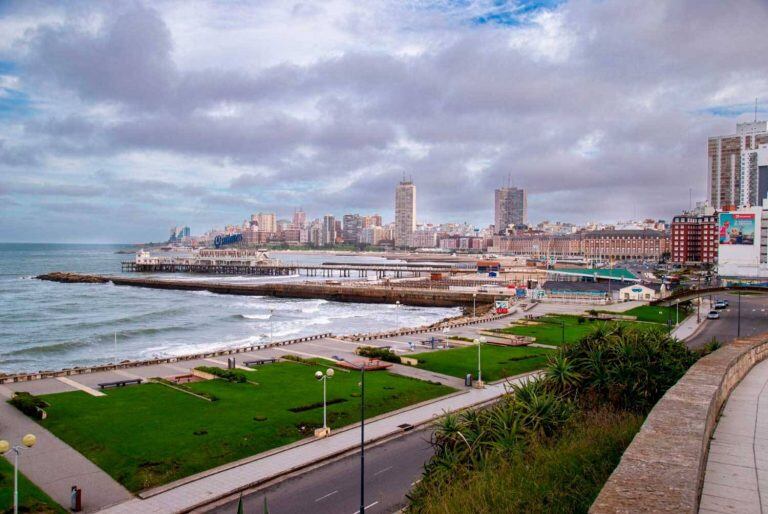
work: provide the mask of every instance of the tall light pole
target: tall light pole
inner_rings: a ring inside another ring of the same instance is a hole
[[[473,317],[476,317],[476,301],[477,293],[473,293],[472,295],[473,299]]]
[[[326,386],[327,380],[334,376],[334,372],[333,368],[328,368],[325,373],[319,370],[315,372],[315,378],[318,380],[323,382],[323,425],[322,429],[316,430],[314,434],[318,437],[324,437],[330,434],[330,430],[327,424],[327,415]]]
[[[363,362],[360,369],[361,371],[361,380],[360,384],[361,390],[361,434],[360,449],[361,447],[360,456],[360,502],[359,513],[364,514],[365,508],[365,487],[364,483],[365,479],[365,458],[364,454],[365,446],[364,426],[365,422],[365,398],[364,394],[365,390],[364,386],[365,368],[365,362]]]
[[[273,328],[274,320],[273,322],[274,309],[270,309],[270,318],[269,316],[270,324],[270,343],[274,342],[273,341]]]
[[[742,292],[738,291],[738,305],[737,326],[737,338],[741,337],[740,336],[741,311],[741,293]]]
[[[482,380],[481,367],[481,345],[487,341],[485,337],[481,337],[472,341],[477,345],[478,351],[478,378],[476,384],[476,388],[483,388],[484,384]]]
[[[395,305],[396,317],[396,324],[399,329],[399,315],[400,301],[398,300]]]
[[[9,442],[5,440],[0,440],[0,454],[4,454],[13,451],[14,453],[14,492],[13,496],[14,514],[18,514],[18,458],[21,452],[25,449],[34,446],[36,442],[36,437],[32,434],[27,434],[22,439],[22,445],[11,446]]]

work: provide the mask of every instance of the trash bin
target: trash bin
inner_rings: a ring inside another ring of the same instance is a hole
[[[73,512],[80,512],[82,509],[82,490],[76,486],[71,486],[71,493],[70,497],[71,503],[70,510]]]
[[[469,387],[473,386],[472,385],[472,374],[470,373],[468,373],[465,378],[465,385]]]

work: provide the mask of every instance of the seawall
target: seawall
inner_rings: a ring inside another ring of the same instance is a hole
[[[118,286],[130,286],[157,289],[197,291],[207,291],[219,294],[265,296],[289,298],[320,299],[342,302],[367,303],[392,303],[399,302],[405,305],[428,307],[463,307],[493,303],[500,296],[488,293],[477,293],[475,298],[471,292],[398,288],[373,285],[334,285],[318,283],[288,283],[242,284],[214,283],[205,281],[179,280],[164,280],[139,277],[127,277],[57,272],[37,276],[36,279],[65,283],[112,283]]]

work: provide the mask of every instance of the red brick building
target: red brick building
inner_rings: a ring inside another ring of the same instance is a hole
[[[717,214],[704,215],[685,214],[673,217],[671,235],[672,246],[671,257],[672,262],[683,264],[712,264],[716,262],[718,253]]]

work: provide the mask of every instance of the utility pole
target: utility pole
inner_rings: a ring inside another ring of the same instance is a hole
[[[742,292],[738,291],[738,305],[737,326],[737,338],[740,338],[740,332],[741,312],[741,293]]]
[[[365,479],[365,469],[364,444],[365,438],[364,434],[365,414],[365,395],[364,397],[365,390],[364,386],[365,366],[365,362],[362,363],[361,370],[361,440],[360,444],[361,448],[360,457],[360,504],[359,513],[364,514],[365,508],[365,487],[364,483]]]

